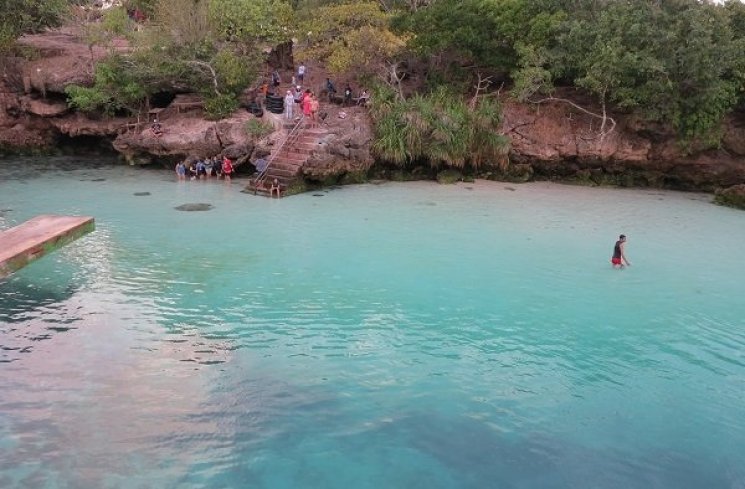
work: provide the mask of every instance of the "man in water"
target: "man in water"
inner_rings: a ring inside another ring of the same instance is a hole
[[[626,235],[621,234],[618,241],[615,244],[613,254],[611,261],[614,268],[620,269],[624,268],[624,262],[626,266],[631,266],[631,263],[626,258],[624,249],[626,240]]]

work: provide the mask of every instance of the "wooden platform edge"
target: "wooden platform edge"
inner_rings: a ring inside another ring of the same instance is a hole
[[[36,260],[66,245],[95,230],[95,221],[93,217],[81,217],[82,221],[66,230],[63,234],[58,235],[54,235],[43,241],[35,244],[17,255],[0,263],[0,279],[4,278],[24,267]]]

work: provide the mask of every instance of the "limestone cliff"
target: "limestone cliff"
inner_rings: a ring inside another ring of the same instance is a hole
[[[5,59],[2,63],[3,76],[0,80],[0,148],[53,147],[60,137],[93,136],[110,145],[132,162],[148,162],[164,157],[206,156],[223,153],[243,162],[265,155],[282,136],[285,127],[280,118],[267,113],[262,120],[275,125],[276,133],[257,144],[248,134],[245,123],[254,117],[242,109],[227,119],[216,122],[205,120],[200,110],[182,112],[171,106],[160,113],[164,131],[159,137],[150,130],[146,114],[140,117],[96,118],[69,111],[65,103],[64,89],[69,83],[91,84],[93,62],[105,54],[102,50],[90,49],[70,32],[56,31],[24,38],[20,41],[37,53],[30,59]],[[510,165],[507,170],[486,166],[478,175],[488,178],[513,180],[546,179],[572,180],[590,184],[648,185],[669,188],[713,191],[745,183],[745,115],[737,113],[724,122],[721,149],[686,153],[670,132],[621,114],[613,115],[617,123],[615,130],[600,138],[598,120],[564,103],[554,102],[537,105],[524,105],[504,97],[504,119],[501,131],[511,139]],[[322,183],[356,181],[363,178],[374,162],[371,151],[372,129],[365,108],[345,108],[323,103],[321,111],[326,116],[321,123],[328,131],[303,168],[303,176],[308,180]],[[126,51],[126,43],[120,42],[114,48]]]

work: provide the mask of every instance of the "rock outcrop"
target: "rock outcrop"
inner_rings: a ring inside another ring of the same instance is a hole
[[[371,154],[372,132],[371,124],[366,109],[359,107],[341,107],[329,104],[323,108],[322,112],[325,116],[322,125],[329,133],[320,141],[317,149],[303,167],[303,175],[307,180],[324,183],[347,182],[351,183],[361,180],[374,162]]]
[[[600,137],[598,119],[561,102],[548,102],[536,106],[505,101],[502,132],[511,139],[510,164],[505,168],[495,165],[481,169],[480,176],[513,181],[536,179],[574,180],[581,183],[644,186],[711,191],[734,188],[720,193],[722,199],[739,194],[740,185],[745,184],[745,114],[732,114],[723,125],[722,148],[686,153],[668,130],[622,115],[613,115],[617,123],[614,130]],[[59,30],[22,38],[20,43],[35,51],[36,55],[27,60],[16,58],[3,60],[0,82],[0,147],[23,148],[53,147],[61,137],[98,137],[110,143],[131,162],[151,162],[163,158],[225,154],[241,163],[268,154],[284,133],[282,117],[266,113],[262,120],[273,125],[277,132],[255,143],[245,126],[253,116],[241,109],[228,119],[216,122],[206,120],[200,110],[184,112],[169,107],[160,113],[164,134],[155,136],[145,118],[96,118],[69,111],[65,103],[64,88],[71,83],[86,85],[92,82],[94,62],[106,54],[103,49],[90,47],[71,31]],[[352,182],[364,180],[374,162],[371,150],[373,133],[366,109],[358,107],[344,108],[324,102],[320,111],[327,116],[321,123],[327,131],[303,167],[303,178],[320,183]],[[127,51],[126,41],[117,41],[115,49]],[[576,92],[562,94],[568,98],[577,97]],[[587,106],[592,101],[584,100],[581,105]]]
[[[119,134],[114,141],[114,148],[132,161],[141,161],[161,156],[193,156],[204,157],[223,154],[236,159],[247,158],[254,147],[246,129],[246,122],[254,117],[241,109],[229,118],[216,122],[197,117],[192,114],[169,114],[161,119],[163,133],[159,135],[154,134],[149,125],[144,124],[133,129]]]
[[[617,184],[631,186],[653,186],[679,189],[713,191],[717,189],[745,182],[745,131],[744,122],[732,116],[725,123],[725,136],[722,149],[703,151],[688,155],[677,142],[674,135],[653,129],[628,117],[616,116],[616,128],[601,138],[599,120],[560,102],[554,102],[537,106],[508,102],[504,109],[503,133],[511,139],[511,165],[507,172],[514,174],[512,180],[518,180],[529,173],[531,178],[568,179],[593,184]]]
[[[745,184],[738,184],[725,189],[717,191],[714,201],[720,204],[745,210]]]

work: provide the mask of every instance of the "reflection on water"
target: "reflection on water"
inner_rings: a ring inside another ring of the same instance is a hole
[[[741,244],[745,237],[742,213],[709,205],[703,195],[532,185],[473,184],[447,187],[425,184],[355,186],[279,200],[240,194],[241,185],[222,182],[175,182],[170,173],[61,159],[47,159],[0,168],[0,225],[6,227],[46,212],[95,215],[97,231],[0,282],[0,488],[309,487],[731,488],[745,486],[740,454],[745,452],[745,306]],[[628,234],[632,268],[617,273],[607,264],[614,237],[621,232]],[[211,212],[178,212],[177,206],[196,202],[211,205]]]

